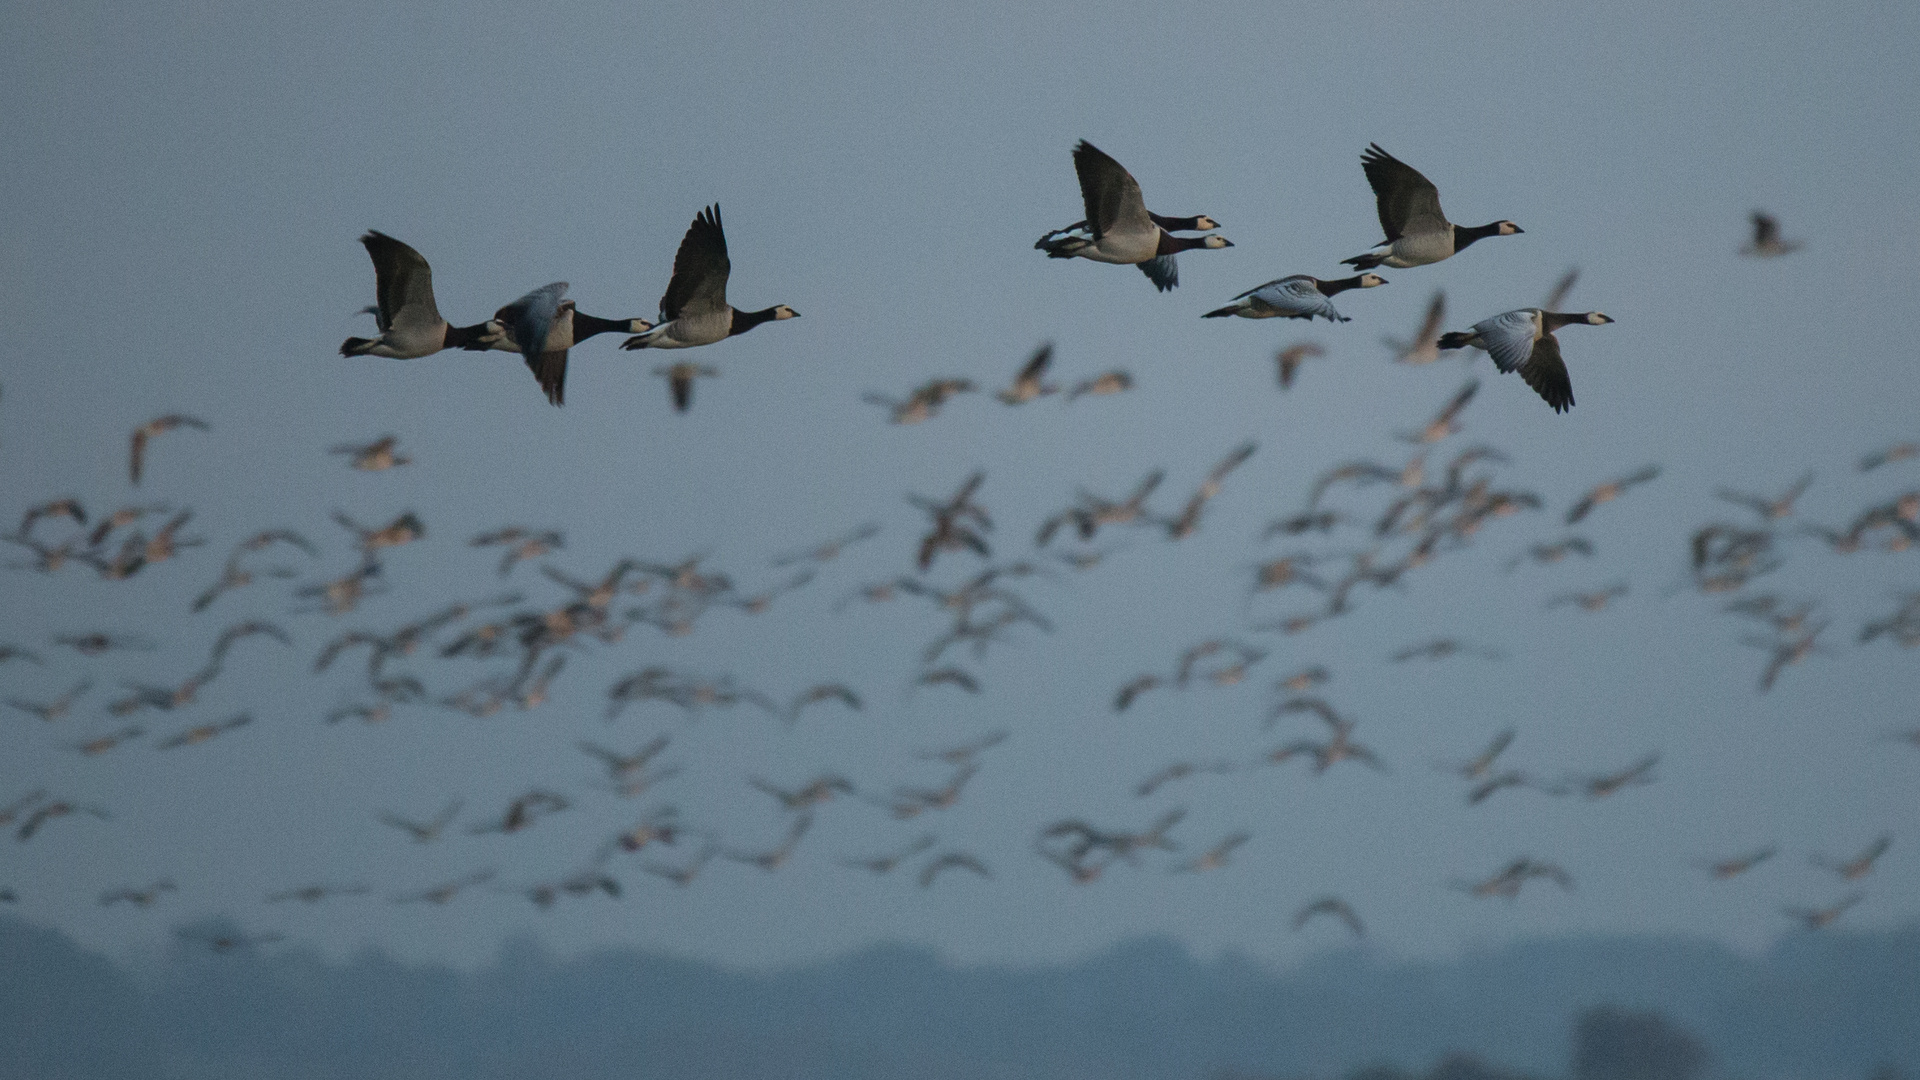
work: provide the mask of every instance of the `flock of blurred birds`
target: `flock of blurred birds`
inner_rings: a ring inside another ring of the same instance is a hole
[[[103,664],[157,650],[156,641],[126,629],[92,629],[0,645],[6,712],[50,725],[86,718],[103,724],[61,744],[79,756],[178,751],[248,735],[252,714],[200,716],[201,693],[250,649],[313,647],[315,675],[360,664],[352,692],[324,721],[381,724],[406,711],[449,711],[477,718],[540,708],[574,656],[623,643],[638,628],[684,637],[717,611],[756,616],[816,582],[850,548],[880,541],[882,526],[870,523],[768,562],[769,583],[751,589],[698,556],[672,563],[630,557],[582,577],[556,564],[567,543],[562,529],[509,525],[468,539],[512,590],[442,605],[401,626],[329,629],[405,578],[388,570],[394,555],[427,539],[427,524],[411,510],[370,525],[339,511],[332,545],[277,526],[234,541],[190,610],[199,616],[275,587],[266,603],[301,622],[247,617],[216,635],[203,662],[175,682],[120,681],[105,695]],[[1560,519],[1504,562],[1508,572],[1593,558],[1596,544],[1573,529],[1661,471],[1651,465],[1602,482],[1550,511],[1545,495],[1502,485],[1503,452],[1488,445],[1450,446],[1480,385],[1470,380],[1427,422],[1397,435],[1404,458],[1342,462],[1317,476],[1306,502],[1272,520],[1260,540],[1293,548],[1252,567],[1246,635],[1201,641],[1116,688],[1110,708],[1125,713],[1146,695],[1244,683],[1270,655],[1273,635],[1297,635],[1354,611],[1366,593],[1400,588],[1426,565],[1470,547],[1494,522],[1529,514]],[[908,691],[981,693],[983,661],[1020,634],[1053,632],[1029,584],[1098,570],[1117,531],[1183,541],[1258,448],[1250,441],[1231,448],[1183,500],[1156,501],[1166,473],[1149,471],[1131,491],[1110,497],[1086,491],[1037,524],[1020,557],[1008,560],[987,503],[987,474],[974,471],[946,495],[908,495],[926,528],[898,550],[902,565],[835,598],[835,612],[900,601],[930,605],[943,626],[926,644]],[[989,858],[918,829],[959,803],[994,749],[1018,736],[1004,729],[919,754],[935,779],[873,786],[832,772],[779,783],[754,776],[747,787],[776,806],[787,824],[770,846],[738,846],[659,801],[587,852],[577,873],[505,886],[492,868],[387,895],[393,903],[445,905],[482,886],[518,892],[543,909],[568,898],[623,895],[623,866],[684,888],[718,859],[776,872],[795,858],[822,807],[835,801],[862,803],[907,826],[892,850],[836,856],[848,868],[880,876],[903,871],[925,888],[954,875],[994,876]],[[1722,598],[1725,613],[1751,627],[1761,692],[1826,646],[1832,618],[1817,599],[1791,599],[1764,587],[1794,549],[1816,542],[1837,556],[1920,544],[1920,489],[1879,495],[1837,526],[1803,521],[1795,506],[1815,478],[1809,473],[1780,493],[1719,492],[1726,515],[1693,531],[1677,588]],[[682,248],[660,323],[580,317],[550,288],[543,317],[508,308],[478,328],[434,324],[429,271],[413,249],[374,232],[366,241],[379,273],[381,339],[353,339],[342,352],[377,355],[399,326],[420,340],[520,351],[557,404],[566,365],[547,356],[555,328],[578,316],[563,345],[612,327],[641,334],[726,309],[729,333],[675,345],[657,337],[638,347],[687,347],[742,332],[724,300],[725,254],[717,212],[703,212]],[[11,569],[116,582],[202,563],[191,509],[137,500],[103,515],[74,496],[32,504],[3,541],[29,556]],[[1389,772],[1384,755],[1356,738],[1358,723],[1326,696],[1334,671],[1316,665],[1276,674],[1264,728],[1291,727],[1283,742],[1240,759],[1173,761],[1134,787],[1143,800],[1194,777],[1303,765],[1316,777],[1343,765]],[[1175,806],[1134,827],[1067,818],[1038,827],[1032,850],[1077,883],[1092,883],[1117,864],[1191,874],[1223,868],[1250,835],[1239,831],[1192,848],[1174,836],[1187,811]],[[606,724],[665,707],[694,717],[709,710],[755,709],[791,727],[818,710],[863,710],[862,691],[834,681],[775,695],[724,676],[647,665],[606,687]],[[1598,800],[1656,781],[1657,752],[1608,771],[1547,778],[1503,764],[1516,732],[1508,728],[1468,759],[1439,766],[1458,777],[1470,806],[1510,790]],[[424,818],[377,810],[376,819],[417,844],[439,844],[455,833],[519,835],[578,805],[583,796],[538,785],[476,820],[457,799]],[[598,796],[637,801],[671,788],[675,734],[656,734],[632,746],[582,739],[577,747],[601,769]],[[57,832],[61,819],[112,821],[110,808],[69,792],[1,792],[0,823],[22,843]],[[1530,881],[1575,885],[1562,865],[1526,855],[1452,886],[1476,898],[1515,898]],[[1893,594],[1891,611],[1858,627],[1857,642],[1920,646],[1920,590]],[[1042,239],[1098,245],[1102,183],[1125,190],[1085,143],[1076,153],[1090,220]],[[935,377],[898,400],[871,396],[900,425],[930,420],[971,381]],[[144,423],[131,433],[129,482],[141,487],[159,439],[212,425],[175,413]],[[995,395],[1010,407],[1058,393],[1045,345]],[[1388,341],[1395,361],[1419,365],[1437,360],[1446,303],[1438,292],[1412,341]],[[397,437],[331,448],[350,468],[376,474],[410,464]],[[1894,840],[1880,834],[1855,854],[1811,857],[1846,884],[1866,878]],[[1413,643],[1390,657],[1396,663],[1499,654],[1453,637]],[[268,904],[372,894],[369,884],[306,882],[266,895]],[[1552,596],[1547,606],[1598,614],[1629,590],[1620,582]],[[1298,908],[1295,929],[1323,915],[1362,935],[1361,916],[1345,898],[1328,894]],[[1712,878],[1737,878],[1778,854],[1772,845],[1702,862]],[[1756,213],[1747,255],[1770,258],[1794,250],[1770,218]],[[1853,891],[1825,905],[1782,909],[1811,929],[1829,925],[1863,896]],[[173,881],[103,891],[101,905],[156,906]],[[1079,380],[1065,399],[1130,391],[1131,375],[1115,369]],[[1920,443],[1901,442],[1858,459],[1861,475],[1920,457]],[[279,935],[195,930],[217,952],[246,951]],[[1323,347],[1300,341],[1277,354],[1281,391]],[[1388,192],[1375,183],[1389,240],[1367,265],[1395,265]],[[663,368],[683,409],[698,370]],[[1551,314],[1575,283],[1571,273],[1538,310]],[[1302,594],[1311,600],[1268,618],[1253,614]],[[316,569],[343,547],[353,564],[333,573]],[[1147,273],[1163,290],[1178,278],[1165,266]],[[1920,729],[1886,734],[1920,750]],[[24,884],[0,882],[0,901],[15,901]],[[13,728],[15,746],[33,742],[35,728]],[[1205,216],[1160,223],[1215,228]],[[784,317],[767,308],[744,326]],[[485,661],[477,678],[458,670]]]

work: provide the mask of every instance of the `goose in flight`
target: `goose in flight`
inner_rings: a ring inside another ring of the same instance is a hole
[[[1363,170],[1376,196],[1378,217],[1386,238],[1374,250],[1342,261],[1362,271],[1385,265],[1401,269],[1444,261],[1478,240],[1492,236],[1516,235],[1525,231],[1511,221],[1501,220],[1469,229],[1448,222],[1441,208],[1437,188],[1423,175],[1372,143],[1362,156]]]
[[[1559,313],[1524,307],[1475,323],[1470,331],[1444,334],[1437,345],[1444,351],[1471,346],[1487,350],[1501,373],[1517,372],[1557,412],[1567,411],[1575,404],[1570,380],[1554,331],[1572,324],[1605,325],[1615,321],[1601,312]]]
[[[1133,387],[1133,379],[1127,371],[1115,369],[1101,374],[1077,384],[1067,392],[1066,401],[1071,402],[1079,397],[1087,395],[1104,396],[1125,392]]]
[[[1338,897],[1328,896],[1306,904],[1297,912],[1293,921],[1293,928],[1296,932],[1304,928],[1306,924],[1318,915],[1331,915],[1341,920],[1355,937],[1365,937],[1364,926],[1350,905]]]
[[[1481,753],[1473,759],[1455,764],[1442,764],[1437,767],[1442,771],[1449,772],[1468,780],[1480,780],[1489,776],[1496,760],[1507,748],[1515,738],[1516,729],[1507,728],[1498,733]]]
[[[659,305],[660,324],[627,339],[621,347],[628,350],[650,348],[686,348],[711,344],[749,331],[762,323],[799,317],[797,311],[783,304],[756,311],[741,311],[728,304],[725,294],[731,266],[719,208],[715,203],[697,215],[684,237],[676,255],[672,277]]]
[[[1716,490],[1715,497],[1751,510],[1763,520],[1768,522],[1777,521],[1793,515],[1796,502],[1815,478],[1813,473],[1806,473],[1777,498],[1723,488]]]
[[[1891,847],[1892,839],[1891,835],[1882,835],[1860,854],[1848,860],[1836,860],[1823,855],[1814,855],[1811,859],[1812,864],[1831,871],[1847,881],[1857,880],[1869,874],[1878,860]]]
[[[1427,364],[1439,359],[1438,341],[1445,318],[1445,296],[1443,291],[1436,290],[1429,304],[1422,323],[1411,341],[1403,342],[1390,338],[1382,339],[1393,352],[1396,361],[1411,364]]]
[[[966,852],[947,852],[928,862],[922,869],[918,878],[919,885],[923,888],[931,887],[942,872],[950,869],[967,870],[981,877],[989,879],[993,876],[989,868],[976,857]]]
[[[1294,275],[1274,280],[1240,294],[1228,305],[1205,313],[1204,318],[1235,316],[1252,319],[1283,318],[1310,320],[1316,316],[1338,322],[1352,321],[1333,307],[1330,297],[1351,289],[1376,287],[1387,283],[1385,278],[1369,273],[1338,280],[1321,280],[1308,275]]]
[[[1072,157],[1081,188],[1086,217],[1082,222],[1044,235],[1034,246],[1052,258],[1084,258],[1100,262],[1137,265],[1162,293],[1179,285],[1175,255],[1182,250],[1227,248],[1233,244],[1215,233],[1202,237],[1175,237],[1170,231],[1217,228],[1217,224],[1204,215],[1189,219],[1169,219],[1147,212],[1140,187],[1130,173],[1111,157],[1084,140],[1076,145]]]
[[[1706,862],[1699,864],[1710,872],[1715,879],[1726,880],[1740,875],[1774,856],[1777,852],[1777,846],[1770,845],[1743,854],[1728,858]]]
[[[1010,405],[1019,405],[1058,391],[1059,386],[1044,382],[1044,377],[1051,363],[1053,348],[1050,342],[1038,348],[1019,372],[1009,388],[996,392],[995,396],[1004,403]]]
[[[1852,907],[1864,899],[1864,893],[1856,892],[1836,903],[1824,908],[1791,907],[1783,908],[1783,913],[1800,921],[1809,930],[1818,930],[1831,924]]]
[[[1601,483],[1587,493],[1570,508],[1565,521],[1571,526],[1581,521],[1598,506],[1615,500],[1632,487],[1649,482],[1658,477],[1660,470],[1658,465],[1649,465],[1631,474]]]
[[[135,429],[131,436],[130,459],[130,479],[133,486],[138,486],[143,478],[145,452],[149,441],[155,437],[183,427],[204,431],[210,430],[210,425],[199,419],[182,414],[169,414],[150,421]]]
[[[434,298],[430,265],[417,250],[383,233],[371,229],[360,238],[373,262],[376,274],[376,305],[363,310],[375,315],[379,338],[348,337],[339,349],[342,356],[368,355],[401,359],[424,357],[448,348],[469,346],[488,331],[487,323],[462,328],[449,325],[440,315]]]
[[[564,386],[570,349],[591,337],[608,332],[639,334],[651,329],[654,324],[644,319],[603,319],[578,311],[575,301],[563,298],[570,285],[565,282],[556,282],[534,290],[497,310],[492,321],[484,325],[487,333],[461,346],[468,351],[499,350],[521,354],[550,402],[556,406],[564,404]]]
[[[396,452],[398,436],[388,435],[368,444],[343,443],[330,448],[329,453],[348,456],[350,467],[363,471],[382,471],[411,463],[411,458]]]
[[[699,378],[710,378],[719,376],[719,370],[713,366],[684,362],[654,368],[653,375],[667,378],[674,407],[677,412],[686,412],[691,408],[695,380]]]
[[[1762,211],[1754,211],[1750,217],[1753,231],[1751,241],[1741,249],[1741,254],[1750,257],[1765,258],[1786,255],[1802,247],[1804,242],[1798,240],[1782,240],[1777,219]]]

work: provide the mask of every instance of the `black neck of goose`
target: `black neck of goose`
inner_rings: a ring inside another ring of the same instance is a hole
[[[1454,247],[1456,253],[1480,239],[1498,235],[1501,222],[1495,222],[1472,228],[1453,225]]]
[[[465,327],[458,327],[447,324],[442,348],[469,348],[478,345],[488,334],[490,324],[484,323]]]
[[[729,336],[743,334],[758,326],[775,318],[778,306],[756,311],[749,312],[735,309]]]
[[[1345,291],[1362,287],[1362,276],[1357,275],[1344,279],[1318,282],[1317,288],[1319,292],[1326,296],[1331,297]]]
[[[1169,232],[1190,231],[1200,230],[1202,217],[1198,215],[1184,218],[1172,218],[1150,213],[1149,216],[1156,225]]]
[[[1173,236],[1162,229],[1156,255],[1166,255],[1188,250],[1206,247],[1207,237],[1185,237]]]
[[[610,320],[592,316],[576,309],[573,315],[573,341],[577,343],[602,333],[629,333],[634,320]]]
[[[1568,325],[1585,323],[1589,312],[1567,313],[1543,312],[1542,317],[1543,331],[1550,333],[1557,329]]]

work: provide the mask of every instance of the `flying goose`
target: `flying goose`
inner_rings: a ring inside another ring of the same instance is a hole
[[[1276,355],[1278,382],[1282,390],[1289,389],[1299,368],[1306,359],[1322,356],[1326,353],[1324,347],[1314,342],[1302,342],[1288,346]]]
[[[1433,362],[1439,358],[1438,340],[1445,317],[1445,292],[1436,290],[1430,302],[1422,323],[1411,341],[1403,342],[1390,338],[1383,338],[1384,343],[1393,350],[1397,361],[1410,364],[1423,364]]]
[[[1213,220],[1203,215],[1189,219],[1166,219],[1147,212],[1138,182],[1118,162],[1083,139],[1072,152],[1087,217],[1077,225],[1048,233],[1034,244],[1051,258],[1081,257],[1100,262],[1137,265],[1162,293],[1179,284],[1175,253],[1191,249],[1216,249],[1234,246],[1221,236],[1174,237],[1169,229],[1214,228]]]
[[[1798,240],[1781,240],[1778,220],[1765,212],[1754,211],[1750,218],[1753,228],[1753,239],[1740,251],[1742,255],[1761,258],[1782,256],[1803,247],[1803,242]]]
[[[1004,403],[1010,405],[1019,405],[1058,391],[1058,386],[1044,382],[1044,377],[1051,362],[1053,349],[1050,342],[1039,347],[1026,363],[1008,388],[997,392],[995,396]]]
[[[190,428],[202,431],[210,430],[210,425],[204,421],[184,414],[169,414],[154,419],[133,430],[130,442],[130,478],[132,485],[138,486],[143,478],[146,448],[151,438],[182,428]],[[100,538],[93,541],[97,546],[106,536],[103,530],[95,534]]]
[[[1253,319],[1278,317],[1311,320],[1315,315],[1331,321],[1352,321],[1338,313],[1328,298],[1350,289],[1375,287],[1387,283],[1385,279],[1370,273],[1344,279],[1324,281],[1307,275],[1294,275],[1269,282],[1234,297],[1233,303],[1203,314],[1207,318],[1234,316]]]
[[[486,332],[486,323],[467,327],[452,327],[439,315],[432,288],[432,271],[427,261],[413,247],[375,230],[370,230],[360,238],[375,266],[377,305],[363,310],[374,315],[381,335],[375,339],[349,337],[339,349],[342,356],[370,355],[402,359],[423,357],[451,347],[464,347]]]
[[[1535,308],[1521,308],[1475,323],[1469,332],[1445,333],[1438,342],[1440,350],[1458,349],[1470,345],[1488,351],[1501,373],[1517,372],[1557,413],[1569,410],[1574,404],[1571,383],[1554,331],[1571,324],[1603,325],[1615,321],[1600,312],[1558,313]]]
[[[1437,188],[1420,173],[1373,144],[1362,154],[1363,170],[1376,196],[1378,216],[1386,239],[1372,251],[1342,261],[1362,271],[1383,265],[1399,268],[1421,266],[1445,260],[1481,238],[1519,234],[1525,231],[1511,221],[1501,220],[1469,229],[1449,223],[1441,209]]]
[[[622,349],[663,348],[685,348],[711,344],[748,331],[765,322],[795,318],[799,313],[783,304],[752,312],[735,309],[726,301],[726,286],[731,268],[718,204],[711,205],[695,217],[676,254],[672,278],[659,304],[660,324],[623,342]]]
[[[1067,392],[1066,400],[1070,402],[1084,395],[1104,396],[1123,392],[1133,388],[1133,379],[1127,371],[1117,369],[1106,372],[1077,384]]]
[[[468,351],[498,350],[522,354],[552,405],[564,405],[564,387],[569,349],[598,334],[613,332],[636,334],[652,329],[653,323],[644,319],[605,319],[578,312],[575,301],[563,298],[569,286],[564,282],[557,282],[532,291],[498,310],[481,335],[461,346]]]
[[[654,368],[653,373],[668,380],[675,411],[686,412],[691,408],[694,383],[698,377],[718,377],[719,371],[712,366],[683,362]]]

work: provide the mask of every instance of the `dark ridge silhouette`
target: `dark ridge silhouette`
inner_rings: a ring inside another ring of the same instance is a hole
[[[217,952],[205,943],[241,936],[235,923],[211,918],[182,927],[168,955],[149,969],[123,966],[89,953],[61,934],[0,917],[0,1078],[260,1076],[367,1080],[496,1077],[846,1078],[1096,1077],[1127,1080],[1251,1077],[1484,1080],[1571,1076],[1572,1080],[1697,1080],[1702,1076],[1860,1080],[1877,1069],[1914,1070],[1920,1050],[1920,926],[1882,933],[1792,935],[1758,959],[1694,940],[1635,937],[1543,940],[1438,963],[1391,961],[1354,947],[1278,972],[1232,954],[1202,962],[1167,938],[1139,939],[1077,963],[1045,967],[950,966],[930,949],[893,944],[802,967],[753,974],[637,951],[604,950],[561,961],[527,938],[510,942],[493,965],[473,972],[399,962],[371,949],[339,964],[282,944]]]

